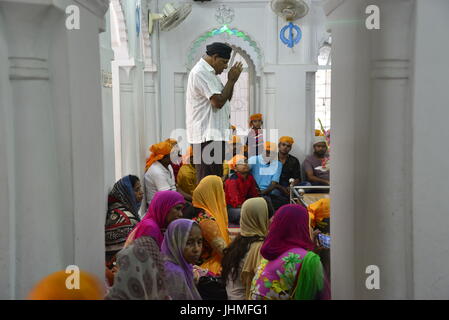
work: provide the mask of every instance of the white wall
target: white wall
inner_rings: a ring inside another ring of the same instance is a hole
[[[1,0],[0,5],[0,39],[2,43],[0,51],[0,67],[2,71],[0,81],[0,97],[2,128],[5,132],[0,139],[0,171],[2,194],[1,218],[7,223],[0,224],[2,243],[0,247],[1,275],[0,295],[4,298],[25,298],[32,286],[44,276],[73,264],[102,278],[104,274],[104,215],[106,210],[105,193],[102,112],[100,78],[99,38],[98,32],[102,24],[101,11],[105,1],[78,1],[82,23],[80,30],[68,31],[65,27],[65,8],[71,1],[61,1],[54,5],[48,5],[47,1],[36,1],[32,4]]]

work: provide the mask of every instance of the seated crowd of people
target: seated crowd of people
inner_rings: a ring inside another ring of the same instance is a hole
[[[329,234],[330,203],[327,197],[307,207],[300,203],[291,204],[289,186],[294,185],[329,185],[328,144],[325,135],[315,135],[314,153],[306,158],[303,164],[306,181],[301,180],[301,166],[298,159],[290,153],[295,140],[291,137],[281,137],[277,144],[265,141],[261,130],[262,116],[257,114],[250,117],[251,130],[244,145],[238,136],[232,136],[223,168],[223,177],[209,175],[198,181],[191,146],[182,157],[176,140],[168,139],[152,146],[146,164],[143,186],[137,176],[128,175],[116,182],[109,194],[105,228],[106,258],[106,291],[101,295],[88,274],[81,274],[92,298],[115,300],[132,299],[168,299],[183,300],[222,299],[241,300],[330,299],[330,285],[329,250],[319,239],[319,234]],[[229,226],[239,226],[240,232],[233,240],[229,233]],[[44,295],[38,285],[30,296],[38,299]],[[146,209],[143,218],[139,214],[142,203]],[[62,280],[52,275],[54,284]]]

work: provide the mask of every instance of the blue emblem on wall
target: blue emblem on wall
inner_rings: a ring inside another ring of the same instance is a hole
[[[141,15],[140,4],[137,4],[136,9],[136,31],[138,37],[140,35],[141,25]]]
[[[298,44],[302,37],[302,32],[299,26],[295,25],[291,22],[280,30],[280,38],[282,42],[290,48],[291,48],[295,45]]]

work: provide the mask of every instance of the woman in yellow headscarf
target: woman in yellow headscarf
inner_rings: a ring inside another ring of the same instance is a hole
[[[66,273],[65,269],[54,273],[53,273],[44,278],[33,288],[28,297],[28,300],[103,300],[105,289],[97,279],[96,277],[84,271],[80,271],[79,276],[79,289],[75,286],[72,290],[68,288],[67,284],[76,285],[76,279],[74,279],[73,284],[71,279],[76,275],[74,273]]]
[[[223,250],[229,245],[230,241],[228,231],[228,218],[225,197],[222,180],[217,176],[210,175],[202,179],[198,186],[193,192],[192,203],[196,210],[194,220],[198,222],[201,228],[204,241],[200,267],[209,271],[217,275],[221,274],[221,261],[223,254]]]

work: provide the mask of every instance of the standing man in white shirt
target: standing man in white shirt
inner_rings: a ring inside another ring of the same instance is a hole
[[[228,71],[228,82],[224,86],[217,75],[221,74],[228,66],[232,48],[223,43],[216,42],[208,45],[206,53],[192,69],[189,75],[186,96],[186,117],[187,139],[189,143],[193,145],[194,162],[197,176],[197,184],[207,175],[216,175],[222,177],[223,173],[223,162],[225,155],[225,144],[230,138],[230,107],[229,102],[232,98],[234,86],[238,79],[243,69],[242,63],[238,62]]]

